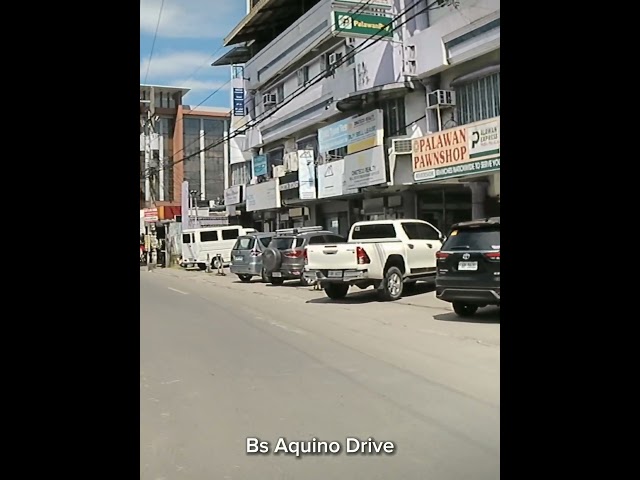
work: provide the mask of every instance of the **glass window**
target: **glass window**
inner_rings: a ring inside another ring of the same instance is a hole
[[[291,237],[274,237],[271,242],[269,246],[270,248],[274,248],[280,250],[285,250],[293,248],[295,238]]]
[[[222,240],[232,240],[237,238],[239,234],[239,230],[237,229],[224,229],[226,230],[221,230],[222,238]]]
[[[265,248],[268,247],[273,237],[261,237],[260,240],[260,242]]]
[[[406,223],[402,223],[402,227],[406,234],[409,239],[414,240],[439,240],[440,236],[438,232],[433,228],[427,224],[415,222],[410,222]]]
[[[396,233],[393,224],[389,223],[385,223],[381,224],[372,224],[355,226],[353,231],[352,238],[354,240],[376,239],[385,238],[396,238]]]
[[[491,226],[489,227],[480,227],[459,229],[455,235],[451,234],[445,242],[442,248],[444,250],[500,250],[500,226]]]
[[[213,242],[218,241],[218,231],[201,231],[200,234],[200,241],[203,242]]]
[[[238,238],[233,248],[233,250],[250,250],[254,248],[255,242],[255,238],[253,237],[240,237],[242,238]]]
[[[185,244],[190,244],[191,242],[191,234],[187,233],[182,235],[182,243]]]
[[[284,91],[284,83],[281,84],[276,87],[276,100],[278,104],[284,101],[285,92]]]
[[[461,125],[499,116],[500,114],[500,72],[480,78],[468,83],[461,85],[456,88],[456,104],[458,125]]]
[[[323,244],[325,243],[325,239],[324,235],[318,235],[310,237],[309,242],[310,245],[319,244]]]

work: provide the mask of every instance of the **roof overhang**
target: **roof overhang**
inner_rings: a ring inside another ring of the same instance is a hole
[[[278,29],[279,25],[288,22],[290,23],[301,16],[299,9],[300,5],[300,0],[260,0],[238,24],[224,40],[224,46],[233,45],[253,40],[260,36],[262,32],[271,32]]]
[[[249,47],[245,46],[237,46],[232,49],[224,54],[211,64],[211,66],[225,66],[243,64],[247,62],[251,58],[250,51]]]
[[[339,111],[344,112],[359,111],[367,105],[374,102],[381,97],[388,98],[405,94],[407,91],[411,91],[415,89],[415,85],[410,81],[405,82],[399,82],[391,83],[351,93],[347,96],[340,99],[336,102],[336,106]]]

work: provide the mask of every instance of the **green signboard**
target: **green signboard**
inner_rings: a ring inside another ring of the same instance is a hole
[[[392,28],[392,18],[388,17],[361,13],[354,13],[333,11],[335,34],[346,36],[369,36],[390,37],[393,35]]]
[[[414,173],[414,178],[416,182],[424,182],[433,181],[469,175],[485,173],[500,170],[500,158],[493,158],[495,159],[468,162],[461,164],[436,168],[435,169],[419,171]]]

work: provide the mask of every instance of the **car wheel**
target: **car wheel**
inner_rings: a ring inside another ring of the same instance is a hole
[[[218,258],[214,258],[211,263],[211,267],[216,270],[218,270],[222,265]]]
[[[243,282],[246,283],[250,282],[252,277],[251,275],[243,274],[237,274],[238,278]]]
[[[470,317],[474,315],[478,309],[478,306],[459,302],[453,302],[453,306],[454,312],[458,315],[462,317]]]
[[[198,266],[199,270],[203,271],[207,268],[205,263],[199,263]]]
[[[270,277],[268,282],[274,285],[282,285],[284,281],[282,277]]]
[[[390,267],[387,271],[380,290],[379,291],[380,296],[383,301],[394,301],[401,298],[403,290],[403,283],[402,274],[399,268],[395,267]]]
[[[262,268],[261,273],[261,278],[263,283],[269,283],[270,281],[270,279],[265,269],[266,268]]]
[[[305,273],[301,273],[300,278],[300,285],[304,287],[312,285],[312,283],[308,281],[304,274]]]
[[[347,295],[349,288],[349,284],[343,284],[332,283],[324,285],[325,294],[330,298],[335,300],[342,299]]]

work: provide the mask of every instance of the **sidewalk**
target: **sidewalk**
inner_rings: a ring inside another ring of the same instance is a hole
[[[315,290],[311,287],[301,287],[297,281],[289,281],[280,286],[265,284],[256,279],[249,283],[242,283],[237,276],[229,273],[228,269],[225,269],[226,276],[219,276],[215,272],[209,273],[197,270],[186,270],[180,267],[172,267],[170,268],[157,268],[148,273],[163,275],[211,284],[216,287],[250,292],[255,294],[284,299],[299,298],[303,303],[316,298],[321,299],[326,297],[323,291]],[[450,304],[437,299],[431,287],[425,283],[418,283],[415,293],[407,294],[402,298],[394,303],[433,310],[442,311],[453,311]],[[377,301],[376,296],[372,289],[362,290],[352,286],[347,297],[341,302],[346,304],[373,303]],[[147,269],[141,267],[141,272]]]

